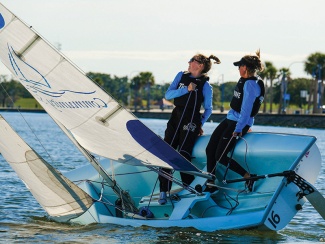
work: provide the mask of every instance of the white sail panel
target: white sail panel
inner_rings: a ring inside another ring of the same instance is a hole
[[[131,113],[124,109],[110,96],[88,78],[83,73],[32,30],[18,19],[8,13],[6,9],[0,5],[0,12],[4,18],[4,25],[0,33],[0,56],[1,60],[38,101],[51,117],[63,124],[83,147],[96,154],[124,163],[136,165],[148,165],[187,171],[199,171],[195,167],[146,127]],[[148,147],[144,147],[145,140],[155,141]],[[143,135],[134,137],[135,131],[142,130]],[[134,121],[133,125],[128,127],[129,121]]]
[[[69,219],[77,217],[87,211],[93,202],[91,197],[41,158],[37,153],[30,148],[9,125],[1,115],[0,117],[0,151],[2,155],[29,189],[35,198],[51,217],[59,217],[65,221]]]

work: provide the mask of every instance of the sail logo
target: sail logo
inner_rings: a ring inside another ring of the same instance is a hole
[[[60,111],[63,109],[90,108],[104,108],[108,107],[107,103],[98,97],[94,97],[96,90],[87,92],[83,91],[67,90],[60,90],[54,91],[50,84],[50,83],[45,76],[40,73],[36,68],[29,64],[23,59],[22,55],[17,54],[13,47],[8,45],[8,55],[9,59],[13,72],[15,75],[30,93],[42,104],[48,104]],[[80,96],[81,100],[76,99],[71,100],[75,95]],[[68,100],[64,99],[67,98]]]
[[[5,25],[5,21],[1,13],[0,14],[0,29],[2,29]]]

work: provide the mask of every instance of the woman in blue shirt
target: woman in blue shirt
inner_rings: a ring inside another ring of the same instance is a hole
[[[254,122],[254,117],[258,112],[262,102],[264,101],[265,90],[263,81],[258,77],[256,73],[263,70],[263,66],[260,59],[260,53],[258,50],[255,55],[246,55],[239,61],[233,64],[238,67],[241,78],[239,80],[235,88],[233,97],[230,106],[231,108],[226,117],[217,127],[212,134],[206,149],[207,161],[207,171],[214,174],[217,161],[245,178],[248,178],[252,175],[232,159],[228,158],[227,154],[232,150],[236,142],[236,138],[245,135],[253,124]],[[245,184],[249,192],[253,190],[254,180],[247,180]],[[217,188],[207,186],[206,191],[210,191],[213,192]],[[215,184],[213,181],[207,183]]]
[[[191,161],[191,156],[195,141],[198,136],[203,134],[202,127],[212,113],[212,95],[213,97],[212,87],[209,83],[209,78],[206,74],[211,68],[212,63],[210,59],[215,60],[215,63],[220,63],[220,60],[215,56],[211,55],[207,57],[201,54],[197,54],[187,62],[189,63],[188,71],[184,72],[179,72],[165,94],[166,100],[174,99],[175,108],[173,110],[165,131],[165,136],[164,140],[189,161]],[[167,202],[166,193],[170,191],[172,183],[165,177],[159,174],[160,188],[160,197],[158,201],[159,204],[164,204]],[[184,184],[188,185],[194,180],[194,176],[185,173],[181,173],[181,179]],[[172,170],[166,169],[161,169],[165,174],[170,175]],[[203,104],[204,112],[201,117],[200,109]]]

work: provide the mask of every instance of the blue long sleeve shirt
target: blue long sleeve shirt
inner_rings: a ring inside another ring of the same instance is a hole
[[[212,101],[213,93],[212,86],[207,82],[206,81],[203,87],[203,95],[204,99],[203,103],[204,113],[202,114],[201,121],[202,127],[204,123],[205,123],[212,113],[213,106],[212,105]],[[165,99],[170,100],[174,98],[179,97],[188,93],[189,93],[187,85],[186,87],[177,88],[178,84],[182,77],[183,73],[181,70],[176,76],[171,84],[165,94]]]
[[[230,109],[227,115],[227,119],[235,121],[237,121],[236,127],[234,132],[236,132],[240,133],[245,126],[248,125],[251,127],[254,123],[254,117],[250,117],[251,113],[255,99],[259,96],[261,92],[261,88],[260,87],[256,82],[256,80],[247,80],[244,85],[244,94],[240,113],[237,112],[232,109]]]

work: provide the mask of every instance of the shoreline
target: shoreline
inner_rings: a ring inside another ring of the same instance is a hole
[[[255,125],[279,126],[284,127],[312,128],[319,129],[325,129],[325,115],[321,114],[267,114],[259,113],[255,119]],[[148,112],[147,110],[139,110],[136,112],[129,110],[131,112],[138,118],[161,119],[169,120],[171,113],[172,109],[165,109],[163,112],[159,109],[152,109]],[[46,113],[46,111],[42,109],[24,109],[4,108],[0,108],[0,112],[27,112],[42,113]],[[219,111],[214,110],[208,121],[209,122],[219,122],[226,117],[227,111],[222,113]]]
[[[255,118],[254,126],[255,125],[275,126],[286,127],[308,128],[321,129],[325,129],[325,115],[321,114],[267,114],[259,113]],[[133,112],[133,114],[139,118],[164,119],[169,119],[171,114],[171,110],[169,111],[141,111]],[[215,122],[219,123],[226,117],[227,111],[222,113],[214,110],[207,122]]]

